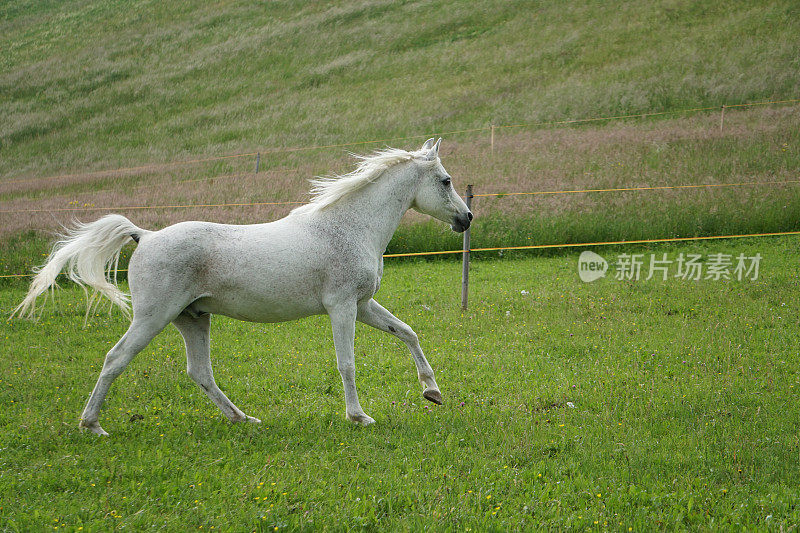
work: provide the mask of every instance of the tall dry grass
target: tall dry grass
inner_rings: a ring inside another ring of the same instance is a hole
[[[473,183],[476,193],[502,193],[497,196],[475,198],[473,208],[478,217],[472,237],[475,247],[562,242],[586,242],[596,239],[624,239],[697,235],[721,231],[733,233],[796,228],[799,220],[798,185],[769,185],[723,188],[529,195],[502,195],[508,193],[680,185],[800,180],[800,106],[727,110],[724,130],[719,129],[719,114],[709,113],[663,120],[614,121],[601,125],[536,129],[513,128],[496,130],[494,155],[490,152],[488,133],[461,135],[443,141],[442,158],[460,190]],[[213,162],[170,169],[166,172],[106,173],[29,181],[24,188],[0,185],[1,242],[8,243],[24,232],[51,232],[74,219],[92,220],[112,211],[124,214],[143,227],[158,228],[183,220],[198,219],[229,223],[253,223],[274,220],[288,213],[296,204],[225,206],[208,205],[300,201],[307,199],[307,177],[347,171],[354,162],[340,148],[302,153],[273,154],[261,160],[267,169],[257,174],[241,167],[254,161]],[[434,250],[459,246],[458,239],[443,226],[413,212],[408,215],[389,250],[393,252]],[[418,143],[405,142],[406,148],[416,148]]]

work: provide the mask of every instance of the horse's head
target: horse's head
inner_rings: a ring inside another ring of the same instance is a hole
[[[420,152],[420,180],[411,207],[418,211],[450,224],[452,229],[457,232],[462,232],[469,228],[473,215],[469,209],[453,187],[451,177],[442,165],[439,156],[440,139],[434,143],[435,139],[431,138],[424,143]]]

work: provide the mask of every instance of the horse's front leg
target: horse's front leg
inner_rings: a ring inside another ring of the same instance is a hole
[[[337,361],[337,366],[343,382],[344,388],[347,418],[353,422],[363,425],[368,425],[376,422],[364,412],[359,402],[355,382],[354,339],[355,334],[356,304],[352,304],[342,304],[331,307],[328,311],[331,321]]]
[[[441,394],[435,380],[433,370],[425,357],[416,334],[409,326],[397,318],[373,299],[371,299],[358,307],[357,319],[361,322],[380,330],[393,334],[405,343],[410,350],[417,369],[419,382],[424,386],[423,394],[424,398],[441,406],[442,400]]]

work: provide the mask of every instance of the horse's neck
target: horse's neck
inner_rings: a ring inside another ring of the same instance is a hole
[[[318,215],[325,223],[334,224],[353,234],[359,241],[367,244],[377,254],[383,254],[403,215],[409,208],[413,200],[417,177],[417,173],[413,164],[402,164],[395,168],[387,169],[384,174],[372,183],[353,193],[322,210]]]

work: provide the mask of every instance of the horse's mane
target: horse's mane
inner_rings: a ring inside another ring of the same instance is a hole
[[[319,210],[332,204],[367,185],[375,180],[387,169],[399,163],[411,160],[421,155],[416,152],[410,152],[400,149],[391,148],[368,155],[359,155],[353,154],[359,161],[356,169],[346,174],[315,178],[310,181],[312,186],[311,190],[312,198],[309,203],[293,209],[291,213],[306,213]]]

